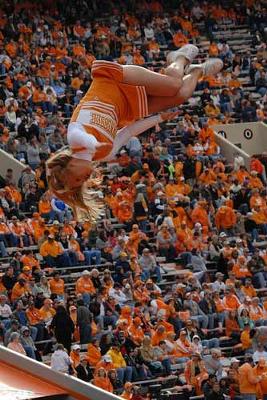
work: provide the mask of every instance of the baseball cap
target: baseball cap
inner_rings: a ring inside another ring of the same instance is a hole
[[[236,358],[231,358],[230,363],[231,361],[231,364],[236,362],[239,363],[241,363],[239,362],[241,361]]]
[[[75,346],[74,344],[72,348],[74,351],[79,350],[81,349],[79,345],[77,344],[75,344]]]
[[[105,362],[110,362],[111,364],[112,360],[110,355],[105,355],[104,354],[103,359]]]
[[[29,331],[29,328],[27,326],[23,326],[21,329],[21,333],[24,333],[25,331]]]

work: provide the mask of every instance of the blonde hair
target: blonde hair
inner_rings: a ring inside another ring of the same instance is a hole
[[[57,198],[63,201],[71,207],[73,211],[75,219],[78,221],[82,221],[85,219],[89,219],[91,223],[95,223],[103,212],[104,202],[100,200],[95,191],[95,189],[101,184],[102,180],[100,176],[100,171],[96,164],[92,162],[94,171],[95,178],[91,177],[82,185],[76,188],[68,188],[68,187],[63,178],[65,170],[72,157],[72,151],[67,147],[60,150],[50,157],[46,163],[47,171],[47,179],[49,188]]]

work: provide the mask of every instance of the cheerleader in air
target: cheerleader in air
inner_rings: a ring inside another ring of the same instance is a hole
[[[94,61],[91,73],[93,80],[91,86],[74,111],[68,129],[67,135],[68,147],[57,152],[47,161],[47,178],[49,187],[55,196],[65,202],[73,209],[74,215],[77,219],[89,218],[93,221],[99,216],[99,208],[94,200],[90,189],[96,183],[95,172],[97,164],[114,159],[120,148],[124,146],[132,136],[136,136],[159,123],[173,117],[173,113],[162,112],[183,103],[192,96],[198,81],[204,75],[216,75],[224,66],[220,59],[209,59],[202,64],[190,64],[198,54],[198,47],[188,44],[176,51],[170,52],[167,57],[167,66],[163,75],[135,65],[120,65],[114,62],[102,61]]]

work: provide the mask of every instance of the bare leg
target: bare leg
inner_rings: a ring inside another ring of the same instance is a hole
[[[175,62],[165,69],[165,74],[160,74],[146,69],[142,67],[133,65],[129,65],[123,66],[123,83],[139,86],[144,86],[146,90],[148,96],[168,97],[172,97],[176,96],[183,83],[184,67],[188,62],[184,56],[179,56]]]
[[[148,105],[149,113],[155,113],[160,112],[166,109],[177,106],[183,103],[192,96],[196,87],[197,83],[199,79],[202,75],[202,69],[194,69],[191,73],[183,78],[183,83],[181,88],[178,92],[176,96],[171,97],[151,96],[148,97]]]

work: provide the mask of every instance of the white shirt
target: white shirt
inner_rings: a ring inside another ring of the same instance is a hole
[[[3,318],[8,318],[12,315],[12,311],[9,305],[7,304],[1,305],[0,303],[0,317]]]
[[[66,352],[62,350],[57,350],[52,354],[51,361],[51,369],[55,370],[56,371],[64,373],[68,373],[69,367],[71,365],[71,361],[70,358]]]
[[[224,291],[225,289],[225,284],[222,282],[216,280],[213,284],[212,282],[212,290],[215,291]]]
[[[124,293],[120,290],[116,290],[113,288],[112,287],[109,291],[109,295],[115,299],[118,303],[122,304],[126,302],[127,302],[127,298]]]
[[[144,30],[145,38],[148,39],[152,39],[154,36],[154,31],[152,27],[148,28],[150,27],[145,27]]]
[[[267,352],[265,351],[261,351],[261,352],[257,350],[258,351],[254,352],[253,356],[253,360],[254,362],[258,362],[260,358],[261,360],[262,358],[266,360],[267,362]]]
[[[243,157],[242,156],[238,156],[234,158],[234,170],[237,171],[239,170],[240,166],[245,166],[245,162]]]

